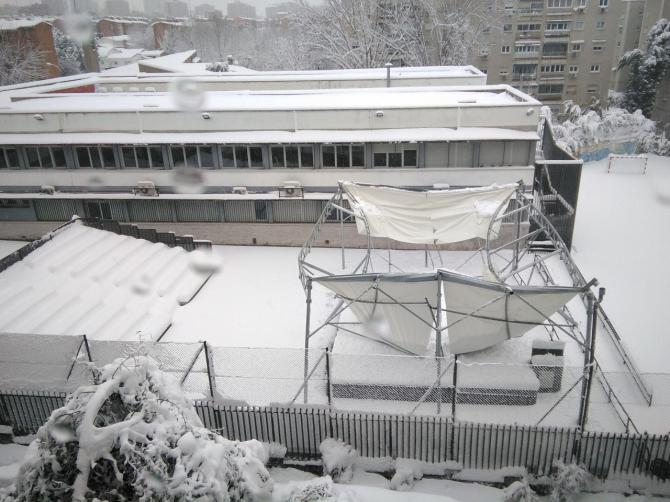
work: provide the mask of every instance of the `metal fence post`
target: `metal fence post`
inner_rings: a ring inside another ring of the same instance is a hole
[[[331,355],[330,351],[328,347],[326,347],[325,350],[326,377],[326,384],[327,402],[329,407],[333,406],[332,405],[331,378],[330,373],[330,359]]]
[[[206,365],[208,377],[210,396],[212,398],[214,397],[214,393],[216,386],[215,375],[213,375],[214,364],[213,357],[211,353],[210,349],[206,341],[202,341],[205,353],[206,361]]]
[[[452,389],[452,404],[451,408],[452,422],[455,423],[456,419],[456,410],[457,388],[457,375],[458,355],[454,353],[454,363]]]
[[[586,345],[584,353],[584,364],[582,378],[582,384],[578,420],[578,425],[581,430],[584,430],[586,420],[587,404],[587,398],[589,393],[590,381],[592,374],[589,370],[591,362],[593,358],[592,350],[594,330],[594,327],[597,320],[594,316],[595,312],[595,297],[589,290],[587,293],[587,328]]]
[[[307,276],[306,283],[306,318],[305,329],[304,352],[304,382],[303,397],[305,405],[308,401],[308,383],[309,357],[310,320],[312,298],[311,300],[312,284],[312,279]]]

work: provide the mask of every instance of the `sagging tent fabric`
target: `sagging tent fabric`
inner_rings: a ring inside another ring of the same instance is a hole
[[[346,301],[357,299],[350,307],[360,322],[367,327],[366,334],[377,338],[381,341],[414,354],[424,355],[428,346],[434,322],[432,309],[436,307],[437,290],[438,284],[436,273],[429,274],[371,274],[323,277],[314,279]],[[396,304],[394,300],[404,306]]]
[[[443,283],[448,327],[449,351],[454,354],[466,353],[491,347],[509,338],[521,336],[546,320],[582,290],[580,288],[558,287],[518,287],[510,288],[503,284],[491,282],[447,271],[439,271]]]
[[[486,238],[491,219],[499,205],[514,193],[518,185],[514,184],[453,190],[440,190],[414,191],[382,186],[362,185],[343,181],[341,185],[346,192],[351,206],[355,214],[358,232],[366,235],[366,221],[371,237],[384,237],[407,243],[424,244],[439,244],[457,242],[477,237]]]

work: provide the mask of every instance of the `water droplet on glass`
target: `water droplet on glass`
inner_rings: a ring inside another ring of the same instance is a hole
[[[175,104],[179,109],[187,111],[196,111],[201,109],[205,99],[205,95],[201,88],[200,84],[195,80],[188,78],[180,78],[176,80],[172,86],[172,96]]]
[[[63,28],[68,36],[75,41],[81,44],[90,40],[93,35],[93,21],[88,15],[79,13],[69,13],[63,17]]]
[[[222,265],[221,259],[212,252],[203,250],[196,250],[189,253],[189,265],[196,272],[204,274],[211,274],[219,270]]]
[[[183,165],[176,165],[172,172],[172,179],[175,190],[179,193],[191,194],[196,193],[203,193],[205,181],[203,173],[199,169],[185,166]]]
[[[101,176],[94,175],[87,178],[87,184],[92,187],[100,187],[104,185],[104,181]]]
[[[143,273],[133,282],[132,286],[132,290],[139,295],[143,296],[148,294],[151,288],[152,282],[153,282],[151,276]]]

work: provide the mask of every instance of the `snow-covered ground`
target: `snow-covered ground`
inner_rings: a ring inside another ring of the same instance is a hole
[[[586,278],[595,276],[607,290],[603,306],[642,373],[669,373],[670,335],[670,310],[667,305],[670,294],[670,270],[668,266],[668,250],[670,246],[670,158],[650,155],[646,174],[607,173],[607,160],[585,164],[582,175],[572,254]]]
[[[0,240],[0,259],[8,255],[27,244],[27,242],[22,241]]]

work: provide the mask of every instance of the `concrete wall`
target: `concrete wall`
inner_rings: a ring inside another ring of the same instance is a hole
[[[174,232],[179,235],[190,235],[199,240],[211,240],[214,244],[237,245],[286,246],[301,247],[309,236],[314,226],[312,223],[303,224],[223,223],[144,223],[132,222],[140,228],[151,228],[164,232]],[[336,223],[323,224],[314,247],[339,247],[342,241],[346,248],[367,248],[367,239],[357,233],[356,226],[352,224],[344,224],[344,239],[340,240],[340,224]],[[34,240],[66,222],[0,222],[0,239],[11,240]],[[442,246],[443,249],[456,250],[477,250],[481,245],[481,240],[473,239],[458,243]],[[392,249],[424,249],[423,245],[415,245],[393,242]],[[509,242],[514,228],[510,223],[502,226],[501,236]],[[379,249],[386,249],[388,245],[387,239],[373,239],[374,246]]]

